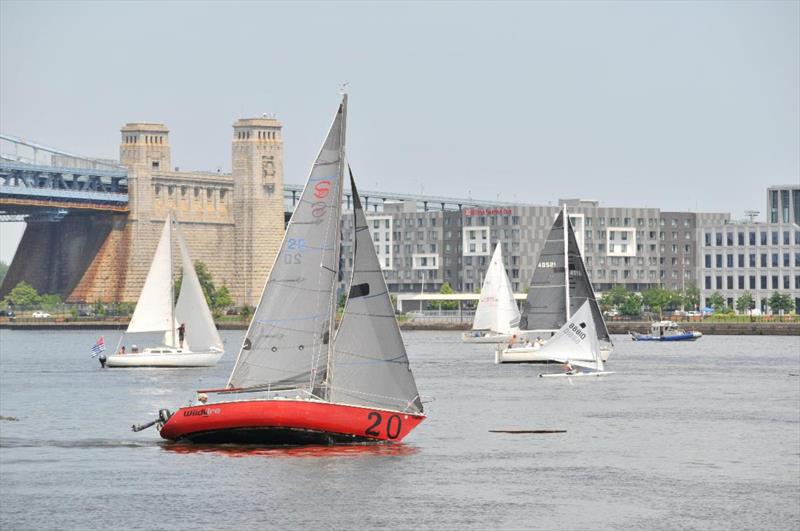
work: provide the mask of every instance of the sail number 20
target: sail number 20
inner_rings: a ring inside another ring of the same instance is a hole
[[[395,439],[400,435],[402,427],[402,421],[399,415],[394,414],[389,416],[385,424],[385,431],[387,439]],[[379,437],[383,417],[379,412],[373,411],[368,414],[367,419],[372,422],[365,430],[366,435],[374,437]]]

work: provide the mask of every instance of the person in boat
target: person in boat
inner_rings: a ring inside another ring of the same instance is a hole
[[[137,345],[133,344],[135,345],[132,345],[131,352],[134,353],[138,353],[139,350]]]
[[[126,352],[126,348],[125,345],[122,345],[121,348],[121,353],[123,356]]]
[[[509,349],[514,348],[515,345],[517,341],[517,335],[515,334],[513,334],[509,342],[508,347]]]
[[[186,329],[185,323],[181,323],[179,327],[178,328],[179,344],[180,348],[183,348]]]
[[[568,359],[564,365],[564,369],[566,374],[573,374],[575,371],[574,367],[571,364],[569,360]]]
[[[201,404],[206,404],[208,400],[208,395],[205,393],[198,393],[197,398],[198,403]]]
[[[535,339],[535,344],[540,346],[544,344],[544,340],[540,337],[542,336],[537,336],[536,341]]]

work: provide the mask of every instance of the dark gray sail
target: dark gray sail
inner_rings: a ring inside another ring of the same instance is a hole
[[[574,315],[585,302],[589,302],[598,339],[611,342],[605,322],[585,267],[577,241],[571,223],[568,223],[568,243],[569,279],[570,315]]]
[[[329,369],[330,402],[335,402],[421,414],[423,408],[407,356],[383,275],[353,178],[351,173],[351,181],[355,220],[354,261],[349,294],[341,323],[335,339]]]
[[[323,381],[328,360],[331,324],[335,307],[335,289],[339,267],[339,239],[344,161],[344,146],[347,99],[345,95],[324,143],[313,166],[299,202],[294,211],[229,381],[227,387],[244,388],[256,387],[317,389]]]
[[[546,238],[545,243],[540,253],[528,291],[526,303],[520,322],[520,329],[525,330],[558,330],[566,321],[566,296],[564,263],[565,259],[564,244],[564,214],[562,210],[558,215]]]

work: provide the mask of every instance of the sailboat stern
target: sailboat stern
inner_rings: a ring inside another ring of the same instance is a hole
[[[424,415],[338,404],[313,400],[267,399],[212,403],[182,408],[175,412],[160,429],[160,435],[166,440],[210,444],[251,444],[265,446],[323,444],[350,444],[384,442],[400,442],[418,425],[425,419]]]

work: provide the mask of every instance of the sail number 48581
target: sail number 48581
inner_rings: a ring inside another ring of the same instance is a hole
[[[385,425],[385,434],[388,439],[395,439],[400,435],[402,428],[402,420],[400,416],[396,414],[392,414],[387,418]],[[382,434],[380,432],[383,421],[383,417],[379,412],[371,411],[366,418],[372,423],[365,430],[366,435],[374,437],[378,437]]]

